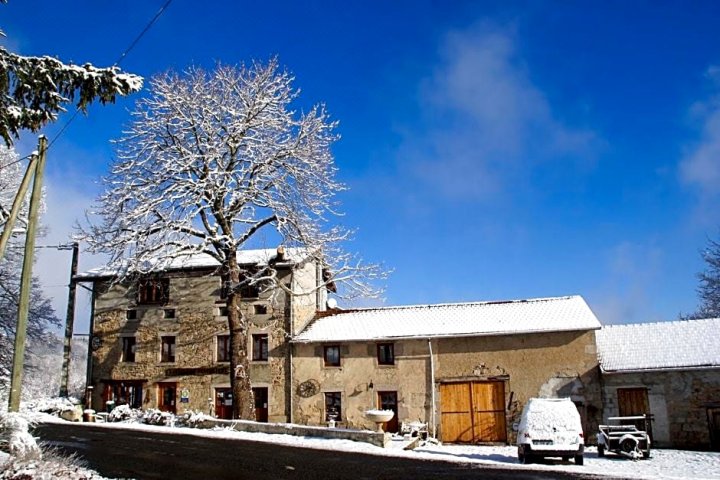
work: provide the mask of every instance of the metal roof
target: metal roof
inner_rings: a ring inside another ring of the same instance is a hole
[[[605,372],[621,372],[647,370],[660,370],[686,368],[720,367],[720,318],[606,326],[596,333],[598,356],[601,367]]]
[[[216,259],[204,253],[181,255],[172,259],[164,260],[161,266],[148,264],[147,270],[162,271],[176,271],[205,268],[217,268],[219,264]],[[239,265],[266,265],[277,256],[277,249],[259,249],[239,250],[236,255]],[[122,266],[103,266],[78,274],[75,278],[79,280],[113,277],[122,271]],[[278,265],[293,265],[308,259],[311,254],[311,249],[305,248],[286,248],[283,259]]]
[[[406,306],[366,309],[341,312],[319,317],[309,324],[293,341],[300,343],[359,341],[404,338],[422,338],[499,335],[509,334],[600,329],[600,323],[581,296],[566,296],[562,297],[506,301]]]

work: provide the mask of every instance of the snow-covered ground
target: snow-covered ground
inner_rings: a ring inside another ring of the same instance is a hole
[[[413,450],[403,450],[399,441],[397,446],[384,449],[368,444],[346,440],[338,440],[257,433],[242,432],[226,429],[208,430],[154,426],[135,423],[107,423],[105,424],[91,424],[97,426],[102,425],[107,429],[121,428],[192,435],[211,438],[233,438],[311,448],[355,452],[383,456],[396,456],[409,458],[450,461],[464,463],[479,463],[519,469],[553,470],[557,471],[589,473],[614,477],[652,479],[720,479],[720,453],[671,450],[653,450],[651,459],[634,461],[610,455],[598,459],[595,447],[587,447],[584,466],[577,466],[570,462],[562,462],[551,459],[542,464],[521,465],[517,463],[516,448],[509,446],[490,447],[486,446],[435,445],[428,443]],[[54,417],[46,416],[43,421],[64,422]]]

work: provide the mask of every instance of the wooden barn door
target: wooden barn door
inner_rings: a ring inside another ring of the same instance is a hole
[[[618,400],[618,406],[619,416],[623,416],[650,415],[648,395],[647,388],[620,388],[617,390]],[[638,429],[644,430],[646,427],[642,421],[635,422]],[[652,433],[652,422],[648,422],[648,428],[651,439],[653,438]]]
[[[441,410],[441,440],[445,442],[456,443],[506,442],[506,427],[504,403],[504,384],[500,382],[460,382],[440,384]]]
[[[504,386],[503,382],[475,382],[473,385],[473,416],[476,442],[506,442],[505,409],[504,405],[505,401]]]

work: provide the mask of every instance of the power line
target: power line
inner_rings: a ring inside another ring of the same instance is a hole
[[[135,38],[120,56],[113,66],[118,66],[134,48],[140,40],[156,22],[164,12],[169,5],[171,4],[172,0],[167,0],[139,34]],[[72,116],[63,126],[50,142],[47,148],[48,149],[59,139],[69,126],[75,119],[80,111],[77,107]]]
[[[142,31],[138,34],[113,65],[114,66],[119,66],[120,64],[134,48],[142,38],[157,21],[167,8],[172,2],[172,0],[167,0],[161,7],[151,20],[145,26]],[[71,117],[62,127],[49,143],[46,150],[49,150],[52,146],[64,133],[77,116],[81,109],[77,108]],[[0,165],[0,171],[15,164],[19,163],[30,158],[34,154],[29,154],[17,160],[5,165]]]
[[[160,8],[156,14],[150,21],[142,31],[138,35],[133,41],[130,45],[120,56],[114,65],[119,65],[126,56],[135,46],[139,41],[147,32],[154,24],[164,12],[165,10],[170,4],[173,0],[167,0],[165,4]]]

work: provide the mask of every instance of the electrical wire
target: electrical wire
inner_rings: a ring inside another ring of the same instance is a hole
[[[112,66],[118,66],[134,48],[141,39],[150,29],[160,17],[164,13],[165,9],[169,6],[172,0],[167,0],[161,7],[155,15],[135,38],[122,54],[120,55],[118,59]],[[75,119],[80,111],[80,108],[76,109],[71,118],[67,121],[56,135],[49,143],[47,149],[49,149],[64,133],[69,126]]]

